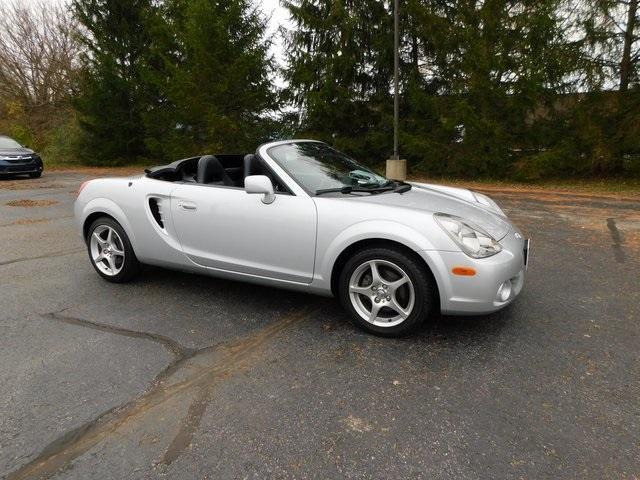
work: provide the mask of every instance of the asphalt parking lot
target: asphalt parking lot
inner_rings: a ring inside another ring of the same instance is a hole
[[[0,179],[0,478],[146,479],[151,478],[418,478],[441,479],[522,478],[638,479],[640,468],[640,201],[578,195],[507,192],[490,193],[532,240],[532,260],[525,289],[515,304],[491,317],[434,317],[417,334],[399,340],[378,338],[355,330],[334,300],[147,267],[139,281],[126,285],[107,284],[93,271],[72,220],[72,203],[83,174],[51,173],[38,180]]]

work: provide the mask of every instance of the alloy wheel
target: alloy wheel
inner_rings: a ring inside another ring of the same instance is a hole
[[[121,272],[124,265],[125,259],[124,243],[115,229],[107,225],[99,225],[94,230],[90,239],[90,248],[92,260],[97,268],[104,274],[108,276],[114,276]]]
[[[405,271],[396,264],[386,260],[370,260],[358,266],[351,275],[349,282],[349,296],[353,307],[362,318],[371,324],[382,327],[392,327],[401,323],[408,318],[412,311],[415,303],[415,293],[413,283]]]

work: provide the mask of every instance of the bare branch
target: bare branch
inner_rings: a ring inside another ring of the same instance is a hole
[[[27,107],[36,107],[46,105],[55,105],[67,100],[70,93],[77,62],[80,46],[73,35],[77,24],[64,6],[52,5],[43,1],[29,7],[17,0],[8,3],[0,4],[0,98],[18,100]]]

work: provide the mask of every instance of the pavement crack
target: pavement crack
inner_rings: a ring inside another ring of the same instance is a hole
[[[625,254],[623,248],[624,241],[620,232],[617,226],[614,218],[607,218],[607,226],[611,234],[612,240],[613,242],[612,247],[615,259],[619,263],[625,263]]]
[[[117,335],[148,340],[155,342],[163,346],[173,355],[175,359],[183,359],[191,356],[196,350],[190,349],[182,345],[178,342],[168,337],[158,334],[142,331],[138,331],[112,325],[104,324],[80,318],[64,315],[60,312],[53,312],[42,315],[42,317],[51,319],[71,325],[84,327]]]
[[[180,395],[196,395],[177,434],[164,455],[163,463],[169,464],[179,457],[189,445],[210,400],[213,388],[232,376],[250,367],[256,359],[262,347],[281,332],[309,316],[310,310],[304,309],[292,312],[258,331],[234,341],[196,350],[177,358],[159,374],[148,389],[132,400],[105,412],[96,418],[65,434],[52,442],[32,460],[8,475],[5,480],[39,479],[48,478],[71,467],[74,460],[105,440],[127,423],[138,420],[151,410]],[[59,316],[51,318],[69,323],[110,331],[106,326],[69,317]],[[194,371],[182,369],[189,360],[201,358],[205,366]],[[114,327],[120,334],[148,338],[144,332],[137,332]],[[187,372],[171,383],[172,376]]]
[[[0,266],[3,266],[25,261],[38,260],[38,259],[51,258],[65,256],[79,253],[82,251],[77,249],[68,250],[46,254],[41,255],[32,257],[23,257],[11,260],[4,261],[0,261]]]

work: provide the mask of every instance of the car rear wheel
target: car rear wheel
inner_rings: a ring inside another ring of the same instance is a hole
[[[41,176],[41,172],[35,172],[33,173],[29,173],[29,177],[32,178],[40,178]]]
[[[433,305],[434,287],[431,277],[417,260],[399,249],[385,248],[370,248],[356,254],[345,264],[339,277],[338,290],[340,300],[344,307],[351,315],[356,325],[370,332],[385,336],[401,336],[411,331],[421,324],[428,315]]]
[[[102,217],[93,222],[88,231],[87,244],[89,256],[93,266],[100,276],[109,282],[118,283],[126,282],[132,279],[139,273],[140,265],[136,257],[128,237],[119,223],[109,217]]]

